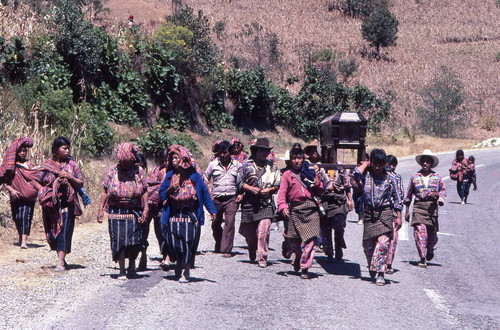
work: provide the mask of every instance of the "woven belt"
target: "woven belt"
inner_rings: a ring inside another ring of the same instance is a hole
[[[108,219],[117,220],[135,220],[135,215],[133,214],[108,214]]]

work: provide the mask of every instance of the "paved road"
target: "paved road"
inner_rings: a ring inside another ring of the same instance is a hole
[[[54,275],[50,269],[39,274],[40,288],[36,289],[26,283],[25,297],[4,298],[16,294],[12,287],[20,288],[21,280],[4,280],[0,287],[5,294],[0,299],[0,310],[4,318],[0,323],[0,327],[19,328],[23,324],[28,328],[143,329],[156,327],[177,329],[234,328],[470,328],[500,328],[500,229],[496,214],[500,211],[497,197],[500,193],[500,149],[465,152],[477,156],[479,191],[471,193],[468,205],[460,205],[454,182],[444,179],[448,189],[448,202],[440,211],[440,234],[435,258],[426,270],[416,267],[418,257],[411,230],[406,224],[402,229],[394,266],[398,271],[386,278],[391,282],[383,287],[376,287],[369,278],[361,245],[362,226],[355,224],[355,215],[350,214],[346,232],[347,248],[344,263],[327,263],[323,254],[318,254],[312,269],[313,279],[301,280],[287,260],[283,260],[280,253],[281,231],[272,231],[271,238],[270,267],[262,269],[248,262],[244,241],[239,234],[236,238],[236,257],[225,259],[212,253],[212,240],[209,226],[204,226],[200,248],[204,253],[197,258],[197,268],[191,271],[195,281],[188,284],[180,284],[173,279],[173,272],[164,272],[158,269],[156,260],[150,260],[150,270],[144,273],[142,278],[126,281],[112,279],[110,274],[118,272],[111,261],[105,226],[86,225],[93,230],[86,236],[76,233],[74,252],[69,259],[74,268],[62,275]],[[398,171],[403,177],[406,188],[409,177],[419,167],[412,158],[400,161]],[[437,171],[446,178],[453,154],[441,154]],[[153,248],[152,257],[158,256]],[[19,270],[27,266],[17,265]]]

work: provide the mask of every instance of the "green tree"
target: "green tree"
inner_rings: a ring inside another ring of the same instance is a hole
[[[361,29],[363,38],[369,42],[371,46],[376,48],[377,55],[380,55],[380,47],[388,47],[396,44],[398,28],[399,23],[395,16],[390,12],[387,6],[378,6],[372,14],[363,20]]]
[[[456,128],[460,125],[462,117],[465,113],[463,106],[466,96],[463,85],[456,73],[447,67],[442,66],[434,76],[429,84],[422,90],[421,95],[425,106],[416,110],[421,120],[421,127],[427,133],[439,136],[451,136]]]

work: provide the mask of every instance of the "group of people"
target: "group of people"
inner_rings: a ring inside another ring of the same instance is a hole
[[[346,244],[344,238],[347,214],[354,209],[353,194],[361,204],[364,229],[362,243],[370,274],[377,285],[385,285],[385,274],[393,272],[392,266],[402,221],[403,208],[406,207],[405,219],[411,222],[420,259],[418,266],[425,268],[434,255],[438,228],[438,208],[446,201],[446,189],[442,179],[434,170],[440,160],[427,149],[415,158],[421,169],[411,177],[405,195],[401,176],[396,173],[397,158],[380,149],[373,149],[367,159],[351,172],[343,169],[327,170],[322,168],[318,148],[312,144],[304,148],[297,142],[285,155],[286,168],[278,169],[270,141],[266,137],[250,141],[250,156],[243,151],[243,143],[237,139],[216,142],[213,148],[214,156],[203,172],[189,150],[179,144],[166,147],[158,154],[157,165],[147,173],[147,160],[134,143],[124,142],[116,147],[117,164],[109,168],[104,178],[98,209],[97,221],[102,222],[107,212],[112,257],[119,265],[119,279],[136,275],[136,260],[141,253],[138,269],[146,269],[149,230],[152,222],[163,260],[160,266],[166,270],[173,267],[180,282],[189,282],[191,270],[194,266],[206,209],[210,215],[215,252],[226,258],[233,257],[233,243],[236,230],[235,221],[237,210],[242,209],[239,233],[246,238],[249,259],[262,268],[267,268],[271,222],[284,221],[282,252],[284,258],[293,258],[293,269],[306,280],[317,250],[322,249],[329,261],[341,261]],[[83,189],[83,176],[77,164],[70,156],[70,141],[59,136],[52,144],[52,157],[36,168],[27,160],[27,151],[34,143],[28,138],[16,139],[7,150],[0,168],[0,179],[10,194],[13,218],[18,228],[21,248],[26,248],[34,206],[37,197],[42,207],[44,227],[49,246],[58,253],[57,272],[66,268],[65,255],[70,252],[75,217],[82,214],[79,198],[86,204],[90,202]],[[454,166],[460,174],[465,163],[458,152]],[[459,182],[471,179],[463,173]],[[410,205],[413,201],[413,212],[410,218]]]
[[[465,156],[463,150],[457,150],[455,158],[450,169],[450,178],[455,181],[457,181],[457,191],[459,196],[461,200],[461,204],[466,204],[470,190],[472,184],[474,191],[477,191],[477,186],[475,161],[475,157],[471,155],[467,159]]]

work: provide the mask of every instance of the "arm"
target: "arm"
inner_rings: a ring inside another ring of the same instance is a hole
[[[438,204],[441,206],[443,206],[445,201],[446,201],[447,193],[446,188],[443,181],[441,177],[439,177],[439,187],[438,185],[439,193]]]
[[[106,188],[103,188],[101,193],[99,207],[97,217],[97,222],[101,223],[103,222],[104,208],[106,204],[108,197]]]
[[[412,176],[408,185],[408,189],[406,197],[404,201],[404,205],[406,206],[405,219],[408,223],[410,219],[410,205],[412,201],[414,193],[413,178]]]
[[[278,212],[283,212],[283,214],[286,218],[288,215],[287,194],[289,185],[289,181],[287,176],[285,173],[282,177],[279,190],[278,192],[277,201]]]
[[[200,175],[198,179],[200,184],[199,186],[202,189],[203,203],[211,215],[213,221],[214,220],[215,220],[217,215],[217,211],[210,196],[210,194],[206,185],[203,181],[201,177]]]
[[[148,198],[148,194],[147,189],[142,196],[141,196],[143,208],[143,210],[141,218],[139,220],[140,223],[144,223],[146,220],[148,216],[149,210]]]
[[[11,198],[15,200],[19,199],[20,195],[20,192],[15,189],[10,185],[6,183],[5,182],[4,187],[9,193]]]

